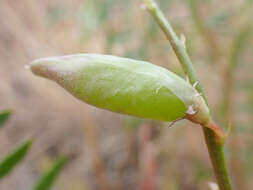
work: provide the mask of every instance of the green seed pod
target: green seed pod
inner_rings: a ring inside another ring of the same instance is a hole
[[[31,71],[35,74],[55,81],[76,97],[83,101],[94,106],[116,112],[135,116],[150,119],[154,119],[166,121],[172,121],[186,117],[195,122],[200,124],[208,122],[210,118],[209,114],[209,110],[203,99],[193,87],[183,79],[175,74],[163,68],[144,61],[140,61],[108,55],[90,54],[79,54],[67,56],[46,58],[35,60],[31,65]]]

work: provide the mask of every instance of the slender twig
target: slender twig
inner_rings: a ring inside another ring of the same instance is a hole
[[[200,94],[201,93],[207,103],[207,100],[203,89],[201,85],[197,74],[182,42],[177,36],[173,29],[160,9],[154,1],[155,0],[144,0],[145,4],[147,8],[157,23],[158,23],[168,39],[186,74],[188,76],[189,80],[192,85],[198,81],[196,88]],[[217,142],[215,134],[211,129],[207,128],[207,126],[203,126],[203,130],[210,157],[216,177],[220,190],[232,190],[228,173],[224,156],[223,144]],[[211,125],[215,125],[212,121]]]

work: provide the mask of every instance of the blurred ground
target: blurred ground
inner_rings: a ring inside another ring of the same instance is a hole
[[[55,84],[32,75],[24,66],[39,57],[87,52],[104,53],[152,61],[152,63],[166,67],[183,76],[177,60],[164,36],[147,12],[140,9],[141,1],[103,0],[54,0],[27,0],[23,1],[1,0],[0,6],[0,110],[9,108],[14,112],[8,124],[0,132],[0,157],[28,137],[35,137],[35,142],[29,155],[16,171],[0,182],[0,189],[21,190],[31,189],[33,183],[58,155],[65,154],[71,156],[67,166],[53,189],[69,190],[122,189],[201,190],[209,189],[207,183],[214,180],[201,128],[188,122],[180,121],[171,128],[167,128],[168,124],[155,121],[145,121],[97,109],[77,100]],[[222,109],[222,101],[226,76],[224,72],[237,31],[252,21],[252,0],[237,0],[225,1],[213,0],[197,1],[199,16],[209,32],[204,33],[196,21],[186,0],[174,0],[164,1],[160,0],[159,3],[178,33],[185,33],[187,46],[207,93],[214,115],[221,124],[228,125],[224,120]],[[237,189],[253,189],[253,127],[253,73],[253,38],[248,38],[235,73],[232,79],[233,88],[230,120],[233,124],[232,133],[228,141],[226,151],[233,182]],[[215,54],[220,50],[224,52],[219,55]]]

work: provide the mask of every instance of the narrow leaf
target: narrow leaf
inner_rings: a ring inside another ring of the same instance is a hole
[[[4,123],[5,124],[9,117],[11,113],[10,111],[3,111],[1,112],[0,113],[0,128],[3,127]]]
[[[29,140],[23,143],[14,150],[5,156],[0,162],[0,178],[2,178],[11,172],[14,167],[19,163],[20,163],[27,153],[32,143],[32,140]]]
[[[57,177],[60,173],[60,172],[65,164],[67,159],[65,158],[67,157],[59,157],[55,162],[53,166],[49,171],[44,174],[38,182],[33,189],[34,190],[49,190],[55,181]]]

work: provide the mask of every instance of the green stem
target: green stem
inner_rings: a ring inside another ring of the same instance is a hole
[[[226,162],[224,156],[224,146],[216,141],[216,137],[214,133],[210,128],[204,127],[202,128],[204,133],[205,139],[208,149],[209,154],[213,167],[214,171],[219,187],[220,190],[232,190],[232,186],[231,185],[227,167],[226,164]],[[215,123],[211,123],[211,125],[216,125]]]
[[[186,50],[182,41],[177,36],[175,32],[160,9],[154,1],[155,0],[145,0],[145,4],[147,8],[155,20],[159,25],[165,34],[169,41],[172,47],[182,66],[184,71],[188,77],[191,84],[198,82],[196,89],[200,92],[207,103],[207,100],[203,89],[199,81],[199,79],[188,54]],[[210,129],[218,127],[212,122],[209,124],[212,126],[202,126],[203,130],[210,157],[213,167],[214,171],[220,190],[232,190],[224,156],[223,144],[218,142],[214,132],[214,131]]]
[[[162,12],[153,0],[145,0],[145,3],[149,11],[155,20],[159,25],[165,34],[169,41],[175,53],[181,64],[184,71],[188,77],[191,84],[193,84],[198,81],[199,81],[197,74],[190,59],[190,58],[187,53],[183,43],[182,40],[179,39],[171,26]],[[200,93],[204,93],[202,95],[206,101],[206,98],[202,87],[200,83],[198,83],[196,87],[196,88]]]

